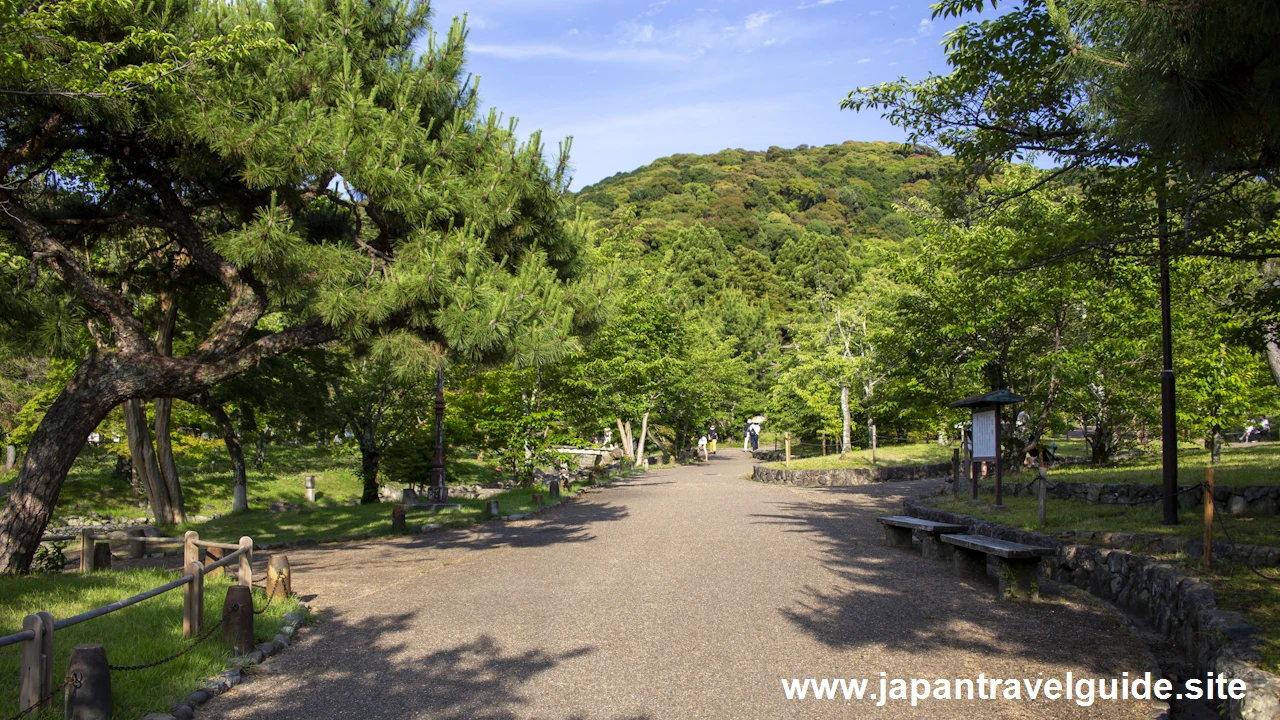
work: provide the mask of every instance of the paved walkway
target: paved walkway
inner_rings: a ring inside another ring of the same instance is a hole
[[[882,547],[875,515],[899,510],[902,497],[919,485],[891,484],[836,490],[803,490],[744,481],[751,465],[740,452],[729,449],[706,465],[657,470],[581,497],[534,520],[400,539],[290,550],[296,590],[321,612],[321,623],[304,629],[297,644],[261,666],[252,679],[207,704],[197,717],[234,719],[431,718],[470,720],[521,718],[616,719],[898,717],[957,718],[1132,718],[1146,715],[1142,704],[1103,702],[1086,709],[1064,701],[926,702],[916,709],[903,702],[785,700],[779,679],[814,677],[870,678],[873,693],[882,672],[893,678],[1013,677],[1110,676],[1144,670],[1141,646],[1104,609],[1061,599],[1036,605],[997,603],[992,588],[957,582],[946,568],[905,551]]]

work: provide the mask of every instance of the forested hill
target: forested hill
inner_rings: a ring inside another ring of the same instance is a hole
[[[631,207],[646,228],[644,240],[655,250],[672,238],[674,229],[697,222],[717,230],[729,250],[743,245],[755,249],[774,262],[786,262],[818,251],[822,236],[855,241],[863,239],[903,240],[912,233],[911,225],[896,205],[914,196],[928,197],[944,159],[930,148],[893,143],[849,141],[839,145],[756,151],[729,149],[710,155],[680,154],[658,160],[632,172],[618,174],[581,190],[577,196],[586,214],[600,220],[620,217]]]

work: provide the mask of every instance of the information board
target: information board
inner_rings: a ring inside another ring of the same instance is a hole
[[[973,459],[978,460],[993,461],[998,459],[997,446],[996,409],[973,412],[972,419],[972,445]]]

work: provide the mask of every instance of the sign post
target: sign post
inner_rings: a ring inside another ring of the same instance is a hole
[[[995,466],[996,492],[996,506],[1002,506],[1001,420],[1002,406],[1023,402],[1025,398],[1015,395],[1007,389],[1000,389],[992,392],[968,397],[950,404],[951,408],[970,408],[972,423],[971,441],[972,447],[970,472],[972,479],[972,496],[976,501],[978,494],[978,483],[977,462],[993,462]]]

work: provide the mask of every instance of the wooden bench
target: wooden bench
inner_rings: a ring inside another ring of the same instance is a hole
[[[1040,559],[1056,552],[1054,548],[1032,546],[975,534],[945,534],[940,537],[942,542],[954,546],[953,561],[956,573],[963,577],[985,580],[988,556],[995,556],[1000,569],[999,580],[1000,595],[1004,598],[1016,598],[1039,599],[1038,583]]]
[[[893,547],[911,548],[913,531],[919,532],[922,542],[922,555],[930,559],[949,560],[953,548],[938,541],[941,534],[965,533],[969,529],[965,525],[938,522],[906,516],[888,516],[876,518],[884,527],[886,545]]]

